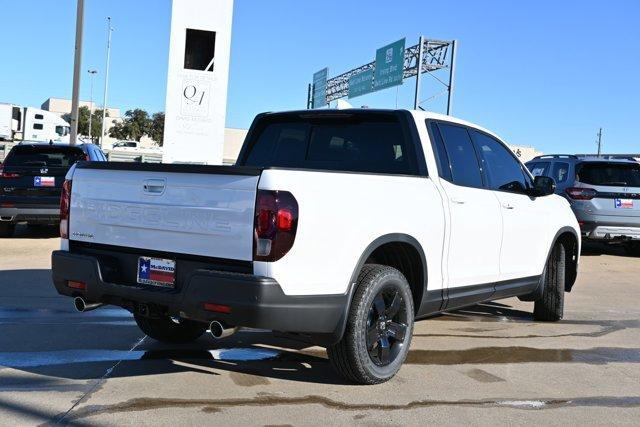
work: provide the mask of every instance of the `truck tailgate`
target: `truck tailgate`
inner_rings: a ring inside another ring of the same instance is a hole
[[[137,166],[106,163],[102,166],[89,164],[78,166],[73,175],[70,217],[70,240],[184,254],[248,261],[252,259],[254,210],[257,186],[260,175],[260,169],[179,165],[149,165]]]

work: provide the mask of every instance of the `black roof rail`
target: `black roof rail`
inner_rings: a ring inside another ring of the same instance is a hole
[[[566,158],[577,159],[579,158],[575,155],[569,154],[545,154],[534,157],[532,160],[541,159],[562,158]]]
[[[591,159],[614,160],[624,160],[637,161],[633,155],[623,154],[603,154],[599,155],[597,154],[578,154],[577,156],[582,159]]]

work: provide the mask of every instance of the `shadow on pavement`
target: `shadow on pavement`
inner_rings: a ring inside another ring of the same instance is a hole
[[[4,238],[7,239],[46,239],[55,238],[59,237],[59,226],[55,225],[34,225],[18,224],[12,237]]]
[[[619,243],[610,244],[590,241],[583,241],[582,245],[581,256],[597,256],[606,255],[626,257],[630,258],[639,259],[640,257],[629,253],[627,251],[623,245]]]

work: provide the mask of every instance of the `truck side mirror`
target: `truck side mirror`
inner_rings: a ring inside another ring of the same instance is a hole
[[[547,196],[555,193],[556,188],[556,184],[553,178],[545,176],[536,176],[534,179],[534,187],[532,192],[534,197],[538,197]]]

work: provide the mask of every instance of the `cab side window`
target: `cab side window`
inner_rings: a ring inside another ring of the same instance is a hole
[[[450,181],[457,185],[478,188],[483,188],[483,182],[479,163],[473,143],[466,128],[461,126],[443,123],[438,123],[437,125],[443,140],[450,167],[451,175]],[[444,175],[443,178],[448,179]]]
[[[526,193],[530,185],[530,181],[522,169],[521,165],[516,159],[511,151],[501,143],[492,137],[476,130],[470,130],[474,142],[480,153],[483,163],[483,167],[486,172],[488,179],[489,188],[493,190],[520,193]]]

